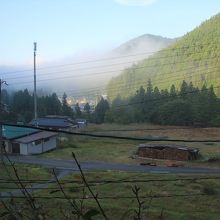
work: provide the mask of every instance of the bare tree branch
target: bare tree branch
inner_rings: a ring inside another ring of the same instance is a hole
[[[63,188],[58,178],[54,169],[53,170],[53,174],[56,180],[56,183],[57,181],[59,187],[65,198],[70,204],[73,208],[77,215],[82,217],[84,220],[84,216],[77,204],[76,201],[69,198]]]
[[[103,215],[104,219],[108,220],[108,218],[105,213],[98,199],[98,194],[95,194],[92,190],[86,179],[84,174],[78,161],[74,153],[72,151],[72,155],[76,163],[81,175],[81,177],[83,181],[83,182],[88,189],[92,196],[96,202],[99,208],[102,215]]]

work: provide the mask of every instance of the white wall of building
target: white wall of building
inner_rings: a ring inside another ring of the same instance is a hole
[[[40,140],[36,142],[28,143],[20,143],[20,154],[23,155],[40,154],[42,153],[56,148],[56,136],[43,140]]]
[[[7,141],[5,141],[5,149],[7,153],[11,153],[11,143]]]
[[[56,137],[52,137],[47,140],[48,141],[41,140],[41,143],[40,143],[36,145],[35,142],[31,143],[28,143],[27,146],[28,150],[27,154],[40,154],[42,153],[56,148]]]
[[[41,154],[43,152],[42,149],[42,141],[41,143],[36,145],[35,142],[30,143],[26,144],[27,146],[27,153],[28,155],[33,154]]]
[[[56,148],[57,140],[56,136],[53,136],[55,137],[51,137],[48,141],[45,142],[44,140],[43,147],[43,152],[45,152]]]
[[[20,143],[20,154],[23,155],[28,155],[28,150],[27,147],[28,149],[27,144],[24,144]]]

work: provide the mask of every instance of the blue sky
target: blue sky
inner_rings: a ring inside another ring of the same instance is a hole
[[[146,33],[158,35],[173,38],[181,36],[195,28],[203,21],[220,12],[220,4],[219,0],[1,0],[0,15],[0,25],[1,29],[0,42],[0,65],[32,64],[33,44],[34,40],[38,42],[38,59],[42,61],[51,61],[64,58],[79,53],[86,51],[100,51],[113,48],[130,39]]]

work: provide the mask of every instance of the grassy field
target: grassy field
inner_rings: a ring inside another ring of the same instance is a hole
[[[22,180],[24,179],[28,181],[29,180],[35,180],[37,181],[39,179],[48,179],[52,177],[52,176],[48,169],[43,168],[38,166],[30,165],[19,164],[15,164],[15,167],[20,178]],[[17,180],[15,173],[12,167],[12,166],[7,163],[3,164],[4,163],[0,162],[0,173],[1,171],[0,178],[0,192],[6,191],[10,191],[8,192],[15,190],[17,187],[13,180]]]
[[[140,196],[160,195],[165,196],[164,198],[158,198],[152,199],[148,198],[142,199],[145,203],[146,209],[149,205],[150,208],[145,211],[150,213],[151,218],[159,216],[163,208],[164,212],[164,219],[176,220],[181,219],[214,219],[218,220],[220,216],[220,212],[218,208],[220,200],[218,195],[220,192],[220,180],[194,180],[190,181],[159,182],[137,183],[137,185],[141,188],[140,192]],[[177,178],[195,178],[195,176],[185,175],[164,175],[144,174],[120,172],[114,172],[111,171],[107,172],[99,172],[86,174],[88,181],[97,180],[132,180],[169,179],[173,180]],[[133,208],[137,208],[137,201],[134,199],[115,199],[111,200],[101,200],[101,203],[107,212],[111,219],[120,219],[119,217],[129,209]],[[132,192],[132,188],[135,184],[127,183],[122,183],[120,184],[100,184],[93,187],[93,190],[98,193],[99,197],[106,197],[110,196],[115,197],[122,196],[135,196]],[[193,197],[171,197],[166,197],[167,196],[177,194],[179,195],[184,194],[188,195],[199,193],[205,194],[205,196]],[[77,192],[72,185],[67,191],[69,196],[82,195],[82,191]],[[94,202],[92,201],[87,202],[88,206],[94,207]],[[79,179],[79,175],[72,175],[71,179]],[[130,215],[128,219],[132,219],[132,215]],[[86,195],[89,195],[88,191]]]
[[[47,153],[41,156],[48,158],[54,158],[71,159],[71,152],[74,151],[80,161],[99,161],[132,164],[138,164],[144,161],[137,159],[132,159],[131,156],[135,154],[137,147],[140,143],[147,143],[142,141],[133,141],[110,139],[106,139],[75,136],[69,136],[69,141],[59,144],[58,149],[54,151]],[[87,132],[104,135],[104,134],[121,136],[136,137],[148,137],[146,138],[155,137],[170,138],[191,140],[196,139],[202,140],[207,139],[214,140],[219,138],[220,134],[220,128],[191,128],[185,129],[184,127],[164,126],[158,126],[146,124],[118,125],[114,124],[108,124],[98,125],[90,124],[80,132]],[[181,143],[174,143],[190,147],[197,148],[200,150],[201,159],[199,161],[183,163],[186,166],[194,166],[213,167],[217,168],[220,167],[220,163],[208,163],[207,160],[214,157],[220,158],[220,143],[216,143],[212,142],[208,143]],[[165,129],[172,128],[169,130],[143,130],[146,129],[161,129],[159,128]],[[164,165],[164,161],[155,161],[159,165]],[[119,131],[121,130],[127,130],[125,131]],[[169,143],[168,141],[163,143]]]
[[[100,201],[110,220],[121,220],[122,215],[126,213],[123,219],[134,219],[134,209],[137,210],[137,202],[131,190],[135,183],[140,189],[141,201],[144,201],[144,212],[148,220],[220,220],[220,175],[174,174],[152,174],[114,171],[90,172],[85,174],[88,181],[115,180],[120,180],[122,183],[98,183],[90,185],[94,192],[98,194]],[[42,155],[40,157],[49,158],[56,158],[71,159],[71,152],[74,151],[79,161],[100,161],[117,163],[138,164],[143,161],[147,162],[152,160],[131,159],[135,153],[138,145],[144,142],[134,141],[73,136],[68,136],[69,140],[59,144],[58,149]],[[218,139],[220,132],[220,128],[200,128],[180,129],[180,127],[163,127],[144,124],[140,125],[133,124],[124,126],[116,125],[90,125],[80,132],[88,132],[98,134],[105,134],[121,136],[138,137],[154,137],[190,139]],[[51,194],[51,192],[59,188],[57,184],[50,184],[48,188],[35,192],[34,195],[38,197],[47,197],[45,198],[37,198],[36,202],[42,206],[45,219],[51,219],[58,220],[69,219],[63,216],[71,215],[72,208],[66,200],[60,191]],[[198,161],[181,163],[185,166],[192,166],[220,168],[218,161],[213,163],[206,161],[212,157],[220,158],[220,147],[218,143],[209,142],[211,143],[190,143],[186,146],[199,148],[202,158]],[[84,188],[79,174],[75,173],[68,176],[61,180],[64,189],[69,198],[78,198],[82,197]],[[16,164],[17,169],[21,178],[38,180],[51,178],[51,174],[47,170],[37,166],[23,165]],[[97,205],[86,188],[83,212],[85,212],[92,208],[97,210]],[[8,178],[4,167],[0,162],[1,178]],[[0,183],[0,188],[9,187],[16,187],[13,183],[8,184]],[[166,161],[156,160],[157,165],[166,166]],[[171,130],[145,130],[143,129],[172,128]],[[23,199],[15,199],[17,205],[24,202]],[[95,216],[93,220],[99,220],[104,219],[100,216]],[[5,211],[0,202],[0,214]],[[66,183],[66,181],[78,181],[78,183]],[[137,182],[142,179],[146,182]],[[200,179],[209,177],[213,179]],[[80,204],[79,198],[76,203]],[[128,131],[117,131],[123,129]],[[189,180],[178,180],[185,178]],[[123,182],[131,180],[134,182]],[[25,207],[29,207],[27,203]]]
[[[107,171],[105,172],[95,172],[85,173],[87,181],[117,180],[121,180],[121,183],[104,183],[94,184],[91,186],[94,192],[98,194],[102,206],[110,220],[120,220],[123,214],[130,210],[125,217],[126,220],[133,219],[134,209],[137,209],[137,202],[132,191],[133,183],[126,183],[122,181],[141,180],[148,181],[150,182],[136,183],[136,184],[140,189],[140,197],[146,197],[141,199],[144,203],[146,209],[142,212],[147,215],[149,220],[208,220],[219,220],[220,214],[219,206],[220,202],[220,179],[215,179],[220,177],[213,175],[208,176],[213,179],[199,180],[200,177],[205,178],[205,175],[176,175],[132,173],[111,171]],[[35,193],[35,196],[43,197],[47,197],[46,199],[38,198],[37,202],[43,205],[43,209],[47,219],[52,219],[56,220],[65,219],[63,213],[71,215],[72,208],[64,198],[62,193],[58,192],[51,194],[51,190],[58,189],[57,183],[49,186],[52,189],[45,189],[40,192]],[[83,185],[79,174],[72,174],[61,181],[64,189],[68,197],[82,197],[83,193]],[[85,212],[89,209],[93,208],[98,209],[98,208],[87,189],[86,189],[84,194],[85,196],[83,212]],[[103,219],[101,216],[97,216],[92,219],[96,220]],[[80,182],[78,183],[65,183],[70,180]],[[178,179],[182,179],[191,178],[191,180],[175,180]],[[198,196],[191,196],[194,194],[203,194]],[[158,218],[163,210],[162,218]],[[168,181],[159,181],[162,179],[170,180]],[[61,199],[54,199],[55,196]],[[158,196],[158,198],[153,198],[153,196]],[[114,198],[108,198],[105,197],[116,197]],[[80,204],[78,199],[75,200]],[[21,199],[16,202],[20,203]],[[186,195],[184,196],[177,196],[179,195]],[[132,197],[130,198],[123,198],[125,197]]]

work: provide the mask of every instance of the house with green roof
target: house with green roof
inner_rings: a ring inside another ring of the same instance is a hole
[[[5,144],[5,149],[7,153],[12,154],[30,155],[35,154],[40,154],[42,153],[56,148],[57,144],[57,133],[45,131],[42,131],[38,129],[32,128],[19,127],[7,125],[3,125],[2,128],[2,134]]]

